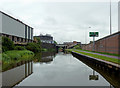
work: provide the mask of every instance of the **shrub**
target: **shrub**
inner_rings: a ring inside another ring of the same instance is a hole
[[[7,54],[3,53],[2,55],[2,59],[3,61],[7,61],[11,59],[10,58]]]
[[[25,50],[25,47],[23,46],[15,46],[15,48],[13,49],[18,50]]]
[[[28,43],[26,47],[26,49],[34,52],[34,53],[41,52],[41,48],[40,44],[34,43]]]
[[[36,37],[36,38],[38,42],[37,44],[41,44],[41,42],[40,38]]]
[[[14,44],[10,39],[6,37],[2,37],[2,51],[4,52],[10,50],[14,50]]]
[[[45,48],[42,48],[42,51],[46,51],[44,52],[49,51]]]

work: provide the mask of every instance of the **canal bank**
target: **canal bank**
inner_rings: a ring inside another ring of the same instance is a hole
[[[119,84],[120,80],[120,74],[119,76],[120,72],[110,69],[106,66],[102,65],[104,64],[99,64],[93,61],[91,63],[91,60],[89,60],[84,57],[84,58],[78,54],[72,52],[72,55],[78,59],[79,60],[83,62],[83,63],[87,65],[93,69],[93,73],[94,71],[96,71],[100,74],[112,85],[116,88],[119,88],[120,86],[120,82]],[[94,72],[93,75],[93,77],[95,77]]]
[[[29,61],[33,59],[34,55],[35,54],[31,51],[27,50],[10,50],[12,51],[7,51],[2,53],[1,56],[2,54],[2,58],[0,58],[2,61],[2,67],[1,72],[3,72],[11,69],[17,66],[19,66],[23,64],[27,61]]]
[[[120,71],[120,61],[119,57],[118,57],[107,55],[96,53],[88,52],[79,50],[69,49],[67,50],[69,51],[80,56],[81,57],[86,58],[86,59],[91,61],[92,63],[92,61],[99,64],[103,64],[103,66],[106,66],[110,68],[111,69],[118,71]],[[114,57],[116,58],[113,58]]]

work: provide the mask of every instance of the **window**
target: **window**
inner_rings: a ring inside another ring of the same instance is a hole
[[[25,38],[25,43],[27,41]]]
[[[33,28],[31,28],[31,41],[33,38]]]
[[[28,27],[28,39],[30,39],[30,27]]]
[[[21,42],[23,42],[23,38],[21,38]]]
[[[9,35],[7,35],[5,36],[9,38]]]
[[[14,36],[12,36],[12,41],[14,41]]]
[[[27,25],[25,25],[25,40],[27,37]]]
[[[17,37],[17,41],[19,41],[19,37]]]

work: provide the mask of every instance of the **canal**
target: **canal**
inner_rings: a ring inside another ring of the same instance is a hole
[[[27,76],[25,76],[26,72],[21,72],[24,71],[25,71],[26,65],[25,64],[21,66],[15,68],[13,69],[17,71],[11,71],[11,73],[10,74],[10,70],[3,73],[3,78],[4,82],[9,79],[9,80],[15,80],[12,78],[17,78],[16,82],[14,81],[14,86],[107,86],[111,88],[111,86],[116,86],[120,85],[119,83],[119,79],[113,74],[111,76],[111,72],[102,71],[101,69],[94,69],[95,67],[92,68],[92,67],[86,64],[82,61],[73,56],[72,54],[60,52],[56,54],[57,53],[52,53],[48,52],[50,53],[45,53],[38,55],[42,59],[39,61],[38,59],[40,58],[38,58],[31,62],[30,63],[27,68],[29,68],[30,74]],[[9,83],[13,81],[7,81],[5,85],[8,83],[11,84]],[[19,79],[22,78],[22,80]],[[18,75],[13,75],[16,74]],[[12,68],[11,70],[13,70]],[[30,69],[29,67],[30,66]],[[18,77],[15,77],[16,76]]]

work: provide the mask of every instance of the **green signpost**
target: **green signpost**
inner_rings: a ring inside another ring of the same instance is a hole
[[[99,35],[99,33],[97,32],[89,32],[89,37],[98,37]]]
[[[93,37],[93,51],[95,51],[95,43],[94,40],[95,42],[95,37],[98,37],[99,36],[99,32],[89,32],[89,37]]]

